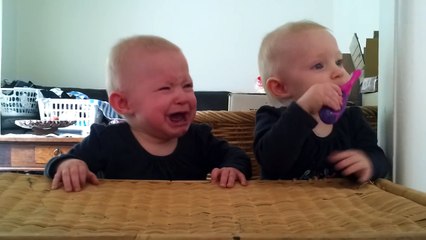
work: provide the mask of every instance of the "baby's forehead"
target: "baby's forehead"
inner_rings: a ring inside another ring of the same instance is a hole
[[[318,46],[331,45],[338,45],[334,37],[331,33],[326,30],[322,29],[311,29],[309,30],[299,31],[295,32],[291,32],[284,34],[277,39],[276,44],[277,49],[281,51],[288,51],[313,48]]]
[[[326,36],[331,38],[335,38],[333,36],[328,30],[319,28],[312,28],[308,29],[304,29],[283,31],[278,37],[278,41],[283,42],[295,40],[297,41],[312,40],[312,38],[316,38],[322,36]]]
[[[164,55],[181,54],[181,52],[179,49],[171,48],[162,48],[158,47],[154,48],[144,48],[138,47],[140,48],[130,49],[131,50],[127,53],[131,54],[134,53],[140,57],[143,58],[148,58],[160,55]]]

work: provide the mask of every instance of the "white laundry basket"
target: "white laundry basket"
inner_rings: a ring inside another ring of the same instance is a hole
[[[59,120],[76,121],[75,124],[63,129],[74,130],[81,130],[83,135],[88,135],[90,131],[90,126],[94,123],[98,123],[102,121],[102,114],[99,110],[98,105],[100,100],[89,99],[85,100],[81,99],[68,99],[42,98],[38,99],[38,103],[40,115],[40,120]]]
[[[7,117],[21,117],[30,118],[37,117],[39,113],[38,104],[36,100],[43,97],[41,93],[40,89],[23,87],[16,87],[14,88],[0,88],[0,99],[1,115]]]

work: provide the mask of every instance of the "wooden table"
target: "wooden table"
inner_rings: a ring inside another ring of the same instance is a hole
[[[43,171],[45,165],[50,158],[66,152],[74,145],[82,140],[82,138],[76,137],[43,137],[39,136],[27,137],[20,137],[15,135],[11,136],[5,135],[0,135],[0,171]]]
[[[346,239],[396,239],[401,238],[426,239],[426,195],[385,180],[380,180],[373,184],[358,185],[343,179],[300,181],[250,181],[249,186],[244,187],[239,185],[231,189],[223,189],[206,181],[191,181],[185,182],[126,180],[102,180],[99,186],[88,185],[83,191],[75,193],[67,193],[62,190],[50,190],[50,180],[43,176],[12,173],[0,173],[0,239],[174,239]]]

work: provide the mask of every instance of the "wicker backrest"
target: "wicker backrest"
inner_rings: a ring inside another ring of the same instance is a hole
[[[377,132],[377,123],[378,111],[377,106],[362,106],[361,109],[366,119],[375,132]]]
[[[198,111],[194,120],[195,123],[205,123],[212,127],[212,131],[215,136],[227,140],[231,144],[239,147],[245,151],[251,160],[253,177],[256,178],[260,175],[260,171],[259,166],[254,156],[253,149],[253,143],[255,120],[255,111]]]

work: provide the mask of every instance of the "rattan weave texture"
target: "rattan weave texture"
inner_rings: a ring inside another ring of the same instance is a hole
[[[223,189],[208,182],[181,182],[126,180],[102,180],[99,186],[88,185],[82,192],[67,193],[62,190],[49,190],[50,181],[42,176],[11,173],[1,173],[0,178],[0,239],[68,239],[72,238],[83,239],[241,239],[287,239],[291,238],[306,239],[369,239],[373,238],[386,239],[406,238],[426,239],[426,206],[420,203],[426,199],[426,195],[392,183],[383,179],[376,185],[370,184],[358,185],[343,179],[314,180],[310,181],[265,181],[255,180],[245,187],[239,185],[231,189]],[[396,188],[399,193],[410,193],[402,196],[385,190]],[[412,201],[408,196],[415,197],[417,201]]]

